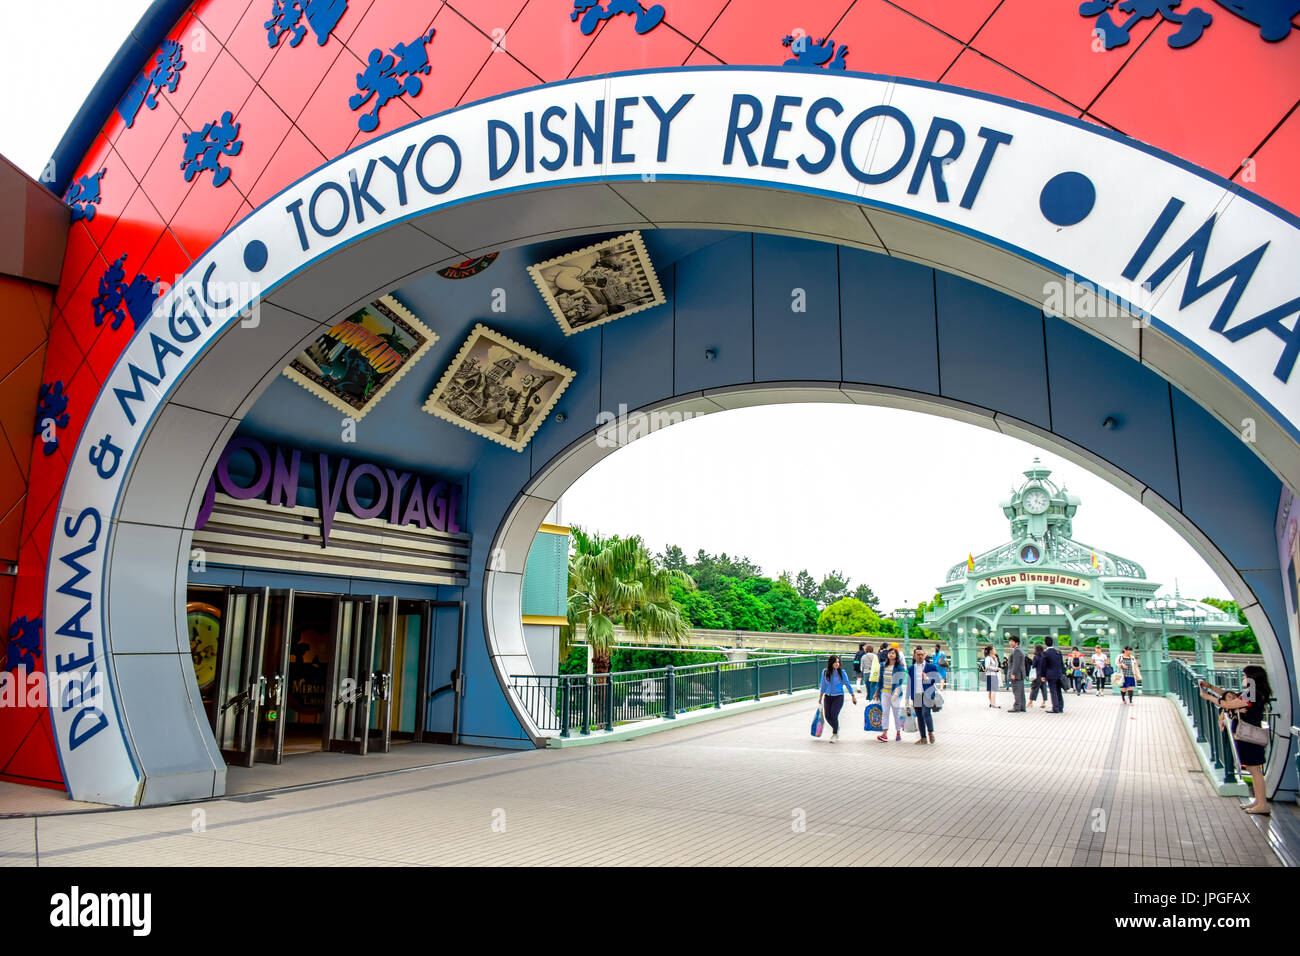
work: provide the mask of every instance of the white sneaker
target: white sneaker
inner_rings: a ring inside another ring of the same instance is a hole
[[[839,736],[838,733],[833,733],[831,740],[832,743],[837,741]]]

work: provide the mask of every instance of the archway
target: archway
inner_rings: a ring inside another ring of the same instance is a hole
[[[833,351],[797,353],[759,373],[754,319],[725,326],[674,310],[665,383],[609,368],[590,338],[589,375],[570,391],[567,421],[550,423],[526,454],[486,447],[471,472],[471,626],[487,638],[479,651],[500,678],[522,645],[497,613],[517,601],[519,562],[548,505],[599,453],[597,411],[622,405],[674,414],[770,401],[835,400],[893,403],[971,420],[1065,450],[1133,492],[1192,539],[1242,602],[1262,638],[1284,617],[1267,555],[1280,477],[1300,479],[1296,404],[1289,390],[1285,256],[1300,244],[1295,221],[1263,202],[1232,196],[1226,183],[1091,126],[965,91],[867,76],[781,73],[754,69],[634,74],[541,87],[437,116],[366,144],[319,169],[247,217],[200,259],[122,356],[90,415],[65,487],[47,575],[48,663],[86,659],[84,621],[99,619],[101,639],[93,654],[108,676],[102,731],[73,743],[79,710],[54,714],[61,760],[74,797],[124,804],[211,794],[225,771],[184,676],[188,655],[180,609],[188,542],[206,477],[230,434],[287,360],[335,319],[377,295],[473,254],[551,238],[629,229],[715,228],[825,240],[855,257],[854,282],[898,297],[886,315],[837,328]],[[1216,458],[1218,473],[1182,483],[1181,470],[1140,464],[1152,452],[1139,416],[1107,442],[1093,407],[1054,420],[1046,368],[1052,348],[1040,308],[1054,292],[1069,298],[1064,344],[1125,385],[1136,410],[1154,397],[1167,403],[1167,455]],[[945,359],[933,332],[935,382],[926,390],[899,384],[886,373],[849,374],[844,365],[875,332],[909,348],[906,329],[890,321],[927,287],[935,313],[951,316]],[[1008,332],[1037,370],[1031,396],[957,371],[991,328]],[[575,131],[562,159],[529,169],[519,132],[560,102],[605,118],[587,133]],[[501,686],[484,706],[484,728],[524,739],[531,734]],[[1135,186],[1125,195],[1097,193],[1102,176],[1075,170],[1085,155],[1091,169],[1130,168]],[[797,133],[784,115],[793,88],[814,105]],[[1234,513],[1215,513],[1216,500],[1235,485],[1252,497]],[[1095,234],[1131,237],[1122,254],[1097,248]],[[1223,426],[1245,418],[1256,423],[1250,447]],[[1293,652],[1274,637],[1271,661],[1289,675]],[[666,328],[649,316],[625,333],[654,337]],[[1244,265],[1264,234],[1278,247]],[[241,321],[241,309],[261,297],[257,322]],[[577,144],[596,150],[603,159],[585,167]],[[618,395],[601,387],[607,370],[626,390]],[[1086,192],[1095,194],[1085,210],[1066,200]],[[637,123],[628,111],[653,99]],[[1171,390],[1152,368],[1193,396]]]

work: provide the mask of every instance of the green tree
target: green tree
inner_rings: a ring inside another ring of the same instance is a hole
[[[810,633],[816,628],[818,613],[815,601],[802,597],[785,576],[775,582],[759,598],[771,608],[771,630],[788,633]]]
[[[816,601],[819,595],[819,586],[806,569],[802,569],[796,576],[794,584],[795,588],[801,597]]]
[[[689,623],[680,606],[672,598],[671,585],[675,583],[688,590],[695,587],[691,577],[682,571],[660,567],[646,549],[640,537],[605,537],[574,526],[572,530],[573,550],[569,559],[568,620],[570,628],[584,627],[592,652],[593,672],[608,673],[616,628],[620,625],[637,635],[679,642],[689,631]]]
[[[819,606],[824,608],[842,599],[847,596],[850,579],[839,571],[833,570],[825,575],[818,589],[817,599]]]
[[[1216,649],[1223,653],[1239,653],[1260,654],[1258,641],[1243,612],[1237,603],[1233,601],[1205,597],[1202,602],[1236,616],[1243,626],[1243,630],[1220,636],[1216,644]]]
[[[866,604],[874,609],[878,610],[879,598],[867,584],[860,584],[854,591],[852,596]]]
[[[883,629],[884,623],[877,613],[857,598],[841,598],[825,608],[819,616],[815,631],[820,634],[843,635],[852,635],[860,633],[880,634],[885,633]]]
[[[661,564],[665,569],[687,571],[687,560],[681,548],[675,545],[671,545],[665,549],[665,551],[659,558]]]
[[[767,631],[771,629],[772,619],[770,607],[743,587],[738,579],[726,575],[717,579],[717,584],[713,594],[718,604],[729,616],[735,629],[749,631]]]
[[[693,627],[709,629],[733,629],[733,624],[729,614],[718,605],[711,594],[697,590],[687,590],[678,585],[673,585],[672,591],[673,599],[681,608]]]

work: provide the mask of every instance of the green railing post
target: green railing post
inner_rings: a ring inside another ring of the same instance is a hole
[[[665,669],[666,673],[665,678],[665,719],[675,719],[676,703],[674,667],[670,663]]]
[[[756,658],[754,665],[754,698],[757,702],[761,697],[761,682],[759,666],[761,662]]]
[[[793,695],[793,658],[788,655],[786,659],[787,665],[787,695]]]
[[[590,733],[590,707],[591,685],[591,677],[587,676],[584,680],[583,689],[582,724],[581,730],[582,734],[587,735]]]
[[[1223,781],[1226,785],[1236,783],[1236,768],[1235,751],[1233,747],[1228,727],[1225,721],[1225,726],[1221,731],[1221,740],[1220,744],[1224,751],[1225,757],[1223,762],[1224,766],[1224,777]]]
[[[613,680],[613,675],[611,672],[606,678],[605,692],[606,694],[606,714],[605,727],[606,731],[612,731],[614,720],[614,692],[615,686]]]
[[[561,702],[561,737],[566,738],[570,736],[570,678],[561,676],[560,679],[559,694]]]
[[[722,703],[721,698],[721,673],[720,664],[715,663],[713,666],[714,702],[715,709],[720,709]]]

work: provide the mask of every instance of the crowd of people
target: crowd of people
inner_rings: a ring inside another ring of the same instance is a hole
[[[932,655],[918,647],[906,663],[897,644],[885,644],[878,652],[871,644],[861,643],[853,659],[854,679],[845,674],[839,655],[831,654],[819,685],[819,713],[831,728],[831,743],[839,741],[841,711],[846,693],[856,706],[859,690],[868,704],[878,703],[882,709],[878,741],[889,742],[892,724],[895,741],[902,741],[904,731],[918,734],[915,744],[936,744],[934,713],[942,709],[949,660],[941,645],[935,643]],[[1010,636],[1007,659],[1000,658],[992,644],[985,646],[979,669],[989,708],[1002,709],[996,698],[1005,677],[1013,697],[1010,713],[1025,713],[1042,694],[1042,708],[1053,714],[1063,713],[1067,688],[1079,696],[1092,690],[1099,696],[1108,690],[1110,680],[1118,674],[1121,706],[1133,706],[1134,691],[1142,679],[1139,661],[1129,645],[1112,661],[1105,647],[1098,643],[1088,657],[1076,646],[1063,655],[1051,636],[1034,646],[1032,656],[1026,655],[1017,636]],[[1232,735],[1241,766],[1252,778],[1254,799],[1242,808],[1253,815],[1270,813],[1263,782],[1268,732],[1262,729],[1265,707],[1272,694],[1264,668],[1252,664],[1244,668],[1242,692],[1231,691],[1200,681],[1201,696],[1220,708],[1220,721]],[[1026,680],[1032,685],[1027,703],[1025,689]]]
[[[896,643],[883,645],[878,651],[870,644],[862,643],[853,659],[853,678],[844,672],[840,657],[832,654],[820,681],[819,710],[832,731],[831,743],[839,740],[839,719],[846,693],[856,706],[859,690],[868,703],[877,702],[882,708],[880,741],[888,742],[892,724],[895,742],[901,740],[905,728],[919,734],[916,744],[935,744],[934,712],[942,708],[942,692],[947,686],[949,659],[941,644],[935,644],[931,655],[918,646],[908,662]],[[1140,665],[1130,646],[1112,662],[1106,648],[1098,643],[1088,658],[1077,646],[1064,655],[1051,636],[1035,646],[1031,657],[1021,649],[1019,637],[1011,636],[1009,652],[1003,660],[992,645],[985,646],[978,671],[990,708],[1002,709],[998,695],[1005,682],[1012,695],[1011,713],[1024,713],[1042,696],[1040,708],[1054,714],[1063,713],[1066,692],[1104,694],[1109,688],[1109,682],[1118,671],[1121,703],[1131,707],[1136,686],[1141,680]],[[1026,682],[1031,687],[1026,701]]]

